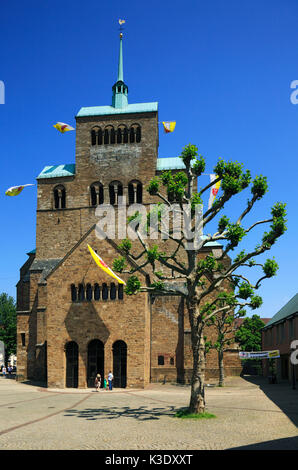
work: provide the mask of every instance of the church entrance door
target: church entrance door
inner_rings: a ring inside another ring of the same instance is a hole
[[[126,387],[127,379],[127,344],[123,341],[119,340],[114,343],[113,348],[113,365],[114,385],[115,387],[124,388]]]
[[[68,343],[67,344],[65,349],[66,353],[66,387],[69,388],[77,388],[78,386],[78,346],[76,342],[72,341]]]
[[[88,346],[88,355],[87,378],[87,387],[94,387],[95,378],[98,373],[101,375],[102,381],[102,385],[104,378],[104,344],[99,340],[92,340]]]

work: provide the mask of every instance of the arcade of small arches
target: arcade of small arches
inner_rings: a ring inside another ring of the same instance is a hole
[[[88,343],[87,350],[86,379],[87,387],[93,387],[96,375],[100,373],[102,380],[101,386],[103,386],[103,381],[110,371],[105,369],[105,357],[106,347],[102,341],[98,339],[93,339]],[[116,340],[112,346],[112,351],[113,365],[112,370],[114,378],[113,383],[113,387],[125,388],[127,384],[127,346],[125,342],[121,340]],[[65,382],[67,388],[78,388],[79,368],[79,345],[74,341],[70,341],[66,343],[64,348],[66,361],[66,375]]]
[[[101,145],[120,144],[124,144],[141,143],[141,128],[139,124],[132,124],[129,128],[124,125],[119,125],[117,129],[116,129],[111,125],[106,126],[103,130],[99,125],[91,129],[91,146]]]
[[[137,180],[133,180],[128,183],[127,188],[125,188],[120,181],[112,181],[106,189],[100,181],[94,182],[90,185],[90,206],[95,207],[106,202],[112,205],[117,205],[119,202],[119,198],[125,196],[123,189],[127,189],[126,197],[126,201],[131,205],[136,203],[141,204],[143,200],[143,186],[141,182]],[[65,209],[67,206],[66,201],[67,203],[66,189],[62,184],[54,187],[53,191],[54,201],[54,209]]]
[[[108,286],[105,282],[100,286],[97,282],[93,285],[87,283],[86,285],[80,284],[77,286],[74,284],[71,285],[71,302],[96,301],[106,301],[110,300],[112,301],[119,300],[123,300],[124,292],[123,288],[123,284],[118,284],[112,283]]]

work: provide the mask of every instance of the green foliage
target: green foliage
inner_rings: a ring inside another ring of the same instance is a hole
[[[254,292],[254,290],[248,283],[244,282],[238,287],[238,297],[245,300],[252,296]]]
[[[242,261],[246,255],[245,250],[243,250],[235,257],[234,262],[235,263],[237,263]]]
[[[220,233],[224,232],[224,231],[228,225],[229,224],[229,220],[230,220],[227,216],[223,215],[219,221],[218,224],[218,232]]]
[[[251,190],[252,194],[258,198],[256,199],[261,199],[268,190],[267,178],[261,175],[260,176],[256,176],[253,182]]]
[[[276,239],[280,237],[287,229],[285,222],[286,222],[285,216],[286,214],[285,208],[285,204],[278,203],[273,207],[271,212],[273,216],[273,220],[270,226],[270,232],[265,232],[262,239],[262,242],[269,250],[274,243],[275,243]],[[277,216],[274,215],[277,214]]]
[[[219,301],[219,306],[223,307],[228,305],[232,307],[233,306],[237,303],[237,301],[233,292],[220,292],[217,297],[217,298]]]
[[[153,177],[150,181],[148,187],[147,186],[147,191],[148,191],[150,195],[154,195],[159,192],[159,188],[160,182],[158,177]]]
[[[160,279],[164,276],[164,273],[161,271],[154,271],[154,273],[156,276],[157,277]]]
[[[264,262],[263,270],[264,274],[269,278],[275,276],[277,272],[278,268],[278,265],[274,258],[272,259],[267,259],[265,263]]]
[[[199,193],[193,193],[192,197],[191,198],[191,207],[192,211],[195,211],[196,206],[203,203],[201,196],[200,197]]]
[[[286,214],[286,203],[277,202],[272,208],[271,211],[271,213],[274,218],[278,218],[280,217],[285,218]]]
[[[195,160],[198,153],[198,149],[195,145],[189,144],[188,145],[184,147],[180,156],[180,157],[183,161],[186,167],[188,167],[190,164],[191,160]]]
[[[199,273],[210,272],[210,273],[217,270],[218,268],[218,264],[216,260],[213,255],[207,255],[205,259],[201,260],[198,261],[197,266],[197,272]]]
[[[214,171],[217,176],[221,178],[221,187],[223,191],[226,198],[228,198],[235,194],[239,193],[244,189],[250,184],[251,178],[250,171],[248,170],[244,173],[242,169],[243,165],[237,162],[226,162],[220,158],[218,162],[214,169]]]
[[[120,256],[114,260],[113,263],[113,269],[117,272],[122,273],[124,269],[125,269],[127,265],[126,262],[126,258]]]
[[[167,193],[169,198],[177,201],[182,201],[188,181],[187,175],[183,172],[177,172],[176,174],[172,175],[171,171],[167,171],[162,173],[161,179],[164,185],[167,189]]]
[[[226,236],[229,241],[232,248],[233,249],[237,246],[242,239],[246,234],[245,229],[239,225],[237,224],[228,224],[227,232]]]
[[[16,336],[17,326],[16,307],[14,299],[7,294],[3,292],[0,296],[0,340],[4,342],[5,346],[5,351],[6,361],[11,354],[16,354]]]
[[[235,335],[235,339],[239,344],[242,351],[260,351],[262,343],[261,338],[261,330],[265,325],[258,315],[255,314],[251,317],[245,318],[242,324],[237,331]]]
[[[130,250],[131,250],[132,244],[131,240],[127,239],[125,239],[117,246],[127,254],[129,254]]]
[[[195,175],[199,177],[205,170],[206,165],[204,157],[201,155],[200,154],[200,158],[195,161],[192,167],[192,170]]]
[[[128,216],[127,218],[127,222],[129,223],[133,221],[138,221],[140,223],[142,218],[141,213],[140,215],[139,211],[136,211],[132,216]]]
[[[156,289],[154,290],[159,290],[159,291],[164,289],[164,283],[160,281],[156,281],[152,283],[151,282],[150,287]]]
[[[158,245],[153,245],[152,247],[148,249],[147,253],[146,253],[148,261],[152,264],[156,261],[162,256],[165,254],[159,252],[158,249]]]
[[[127,295],[133,295],[140,291],[141,285],[141,283],[137,276],[133,275],[128,279],[124,290]]]
[[[256,295],[256,296],[251,297],[250,301],[250,305],[252,309],[256,309],[260,307],[262,305],[263,301],[261,297]]]

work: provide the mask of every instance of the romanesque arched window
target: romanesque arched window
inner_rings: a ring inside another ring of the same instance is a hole
[[[94,300],[98,301],[99,299],[100,301],[100,288],[98,284],[96,283],[94,286]]]
[[[123,186],[121,182],[117,181],[114,181],[109,184],[109,190],[110,204],[113,205],[118,204],[119,196],[123,196]]]
[[[77,300],[77,289],[75,285],[73,283],[71,286],[71,296],[72,302],[76,302]]]
[[[93,146],[97,144],[97,134],[95,129],[94,129],[92,130],[91,131],[91,145]]]
[[[93,146],[97,145],[101,145],[102,143],[102,131],[100,127],[94,127],[91,131],[91,145]]]
[[[102,300],[108,300],[108,287],[106,283],[103,283],[102,288]]]
[[[136,143],[139,143],[141,140],[141,128],[142,127],[138,126],[136,128]]]
[[[117,144],[121,144],[122,142],[122,133],[121,128],[118,128],[117,131]]]
[[[110,134],[110,142],[111,144],[115,144],[116,142],[116,136],[115,131],[113,127],[111,127]]]
[[[103,185],[99,182],[94,182],[90,187],[90,192],[91,204],[92,206],[96,206],[104,203],[104,190]]]
[[[92,301],[92,288],[91,284],[87,284],[86,289],[86,300],[88,301]]]
[[[136,180],[132,180],[128,185],[128,200],[129,204],[139,203],[140,205],[142,202],[142,183]]]
[[[103,133],[101,129],[102,128],[99,128],[97,136],[97,143],[98,145],[102,145],[103,141]]]
[[[128,143],[128,138],[129,136],[127,128],[125,127],[123,131],[123,142],[124,144]]]
[[[80,301],[84,301],[85,299],[85,290],[83,284],[80,284],[78,288],[78,300]]]
[[[106,128],[104,131],[104,142],[105,146],[107,144],[109,144],[109,130]]]
[[[113,126],[109,125],[105,127],[104,134],[104,143],[105,145],[110,144],[115,144],[116,140],[115,131]]]
[[[134,127],[131,127],[129,133],[129,139],[130,143],[134,143],[135,141],[135,132]]]
[[[141,128],[139,124],[132,124],[131,128],[129,133],[130,135],[129,139],[130,143],[139,143],[141,140]]]
[[[111,300],[115,300],[116,298],[116,288],[115,283],[111,283],[110,288],[110,298]]]
[[[64,186],[63,185],[59,185],[55,187],[53,192],[54,194],[54,208],[57,209],[62,209],[66,207],[66,191]]]
[[[118,298],[119,300],[123,300],[123,284],[119,284],[118,287]]]

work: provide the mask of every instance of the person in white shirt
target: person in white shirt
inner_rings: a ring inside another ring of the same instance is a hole
[[[109,390],[112,390],[112,387],[113,375],[111,371],[110,370],[108,376]]]

